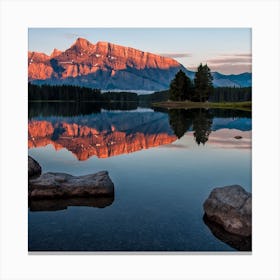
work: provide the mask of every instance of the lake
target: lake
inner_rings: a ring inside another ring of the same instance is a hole
[[[214,187],[238,184],[251,192],[251,112],[217,109],[191,109],[187,110],[177,109],[170,110],[151,108],[141,108],[134,104],[104,106],[92,103],[56,103],[29,103],[28,142],[29,154],[40,163],[43,172],[63,172],[75,175],[85,175],[107,169],[116,189],[114,198],[53,200],[29,201],[28,228],[28,241],[29,251],[161,251],[182,251],[186,252],[201,251],[242,251],[251,249],[248,240],[241,240],[236,236],[228,236],[222,229],[204,219],[203,204]]]

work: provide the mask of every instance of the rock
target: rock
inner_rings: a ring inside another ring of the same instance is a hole
[[[59,50],[55,48],[54,47],[53,51],[50,56],[52,58],[59,56],[59,55],[63,52]]]
[[[114,199],[114,194],[113,196],[99,197],[79,197],[63,198],[41,199],[29,199],[29,207],[30,211],[55,211],[62,210],[66,209],[71,206],[84,206],[91,207],[104,208],[111,205],[113,203]]]
[[[74,176],[64,173],[47,173],[43,174],[38,178],[29,180],[28,192],[31,199],[38,198],[48,198],[71,197],[110,196],[114,196],[114,185],[111,180],[109,176],[107,171],[102,171],[95,174],[91,174],[82,176]]]
[[[239,235],[244,236],[251,236],[252,226],[252,199],[251,194],[245,191],[241,186],[237,185],[232,185],[213,189],[208,198],[203,205],[205,213],[207,217],[210,221],[215,222],[219,224],[228,232]]]
[[[251,236],[242,236],[230,233],[224,230],[224,228],[220,225],[216,223],[209,220],[205,214],[203,218],[204,223],[206,224],[214,236],[223,242],[227,244],[233,248],[239,251],[252,251],[252,240]]]
[[[38,162],[32,158],[33,157],[28,156],[28,176],[30,177],[38,175],[42,174],[41,173],[42,169]]]
[[[237,139],[242,139],[243,137],[238,135],[233,138]]]

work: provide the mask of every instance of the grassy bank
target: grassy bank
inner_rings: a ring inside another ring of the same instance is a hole
[[[201,102],[181,101],[165,101],[163,102],[159,102],[151,104],[156,107],[159,107],[171,109],[178,109],[199,108],[216,108],[235,109],[242,110],[251,111],[252,106],[252,102],[251,101],[241,102],[221,102],[217,103],[211,102]]]

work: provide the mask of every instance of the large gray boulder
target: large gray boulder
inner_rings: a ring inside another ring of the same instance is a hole
[[[209,196],[203,205],[205,213],[208,219],[219,224],[228,232],[242,236],[251,236],[252,230],[252,198],[251,194],[245,191],[241,186],[237,185],[232,185],[213,189]]]
[[[114,196],[114,185],[109,176],[107,171],[102,171],[95,174],[91,174],[82,176],[74,176],[64,173],[46,173],[37,178],[29,180],[29,184],[28,189],[30,198],[48,198],[71,197],[108,196]]]
[[[30,177],[38,175],[42,174],[41,173],[42,169],[38,162],[32,158],[33,157],[28,156],[28,176]]]

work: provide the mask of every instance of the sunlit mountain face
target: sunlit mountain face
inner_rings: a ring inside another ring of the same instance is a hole
[[[83,38],[78,38],[69,48],[64,51],[54,50],[50,56],[43,53],[35,52],[28,52],[28,80],[35,84],[39,84],[62,85],[62,84],[83,86],[93,88],[99,88],[105,90],[146,90],[151,91],[166,90],[169,86],[171,81],[179,70],[183,71],[193,80],[195,72],[188,70],[184,66],[174,59],[167,57],[139,50],[126,46],[122,46],[107,42],[98,42],[94,44]],[[224,75],[217,72],[213,72],[213,82],[214,86],[245,87],[251,86],[251,73],[243,73],[236,75]]]
[[[65,116],[54,114],[44,116],[41,110],[30,110],[33,115],[29,117],[28,128],[28,148],[35,148],[51,145],[57,150],[64,148],[73,153],[78,160],[82,161],[94,156],[101,158],[105,158],[130,153],[173,143],[184,135],[192,138],[197,145],[210,145],[216,147],[229,148],[251,148],[251,121],[249,113],[234,111],[231,112],[200,109],[184,110],[173,110],[162,112],[158,112],[151,109],[142,109],[138,108],[137,110],[125,111],[111,111],[100,109],[98,113],[71,115],[67,116],[67,111],[64,112]]]

